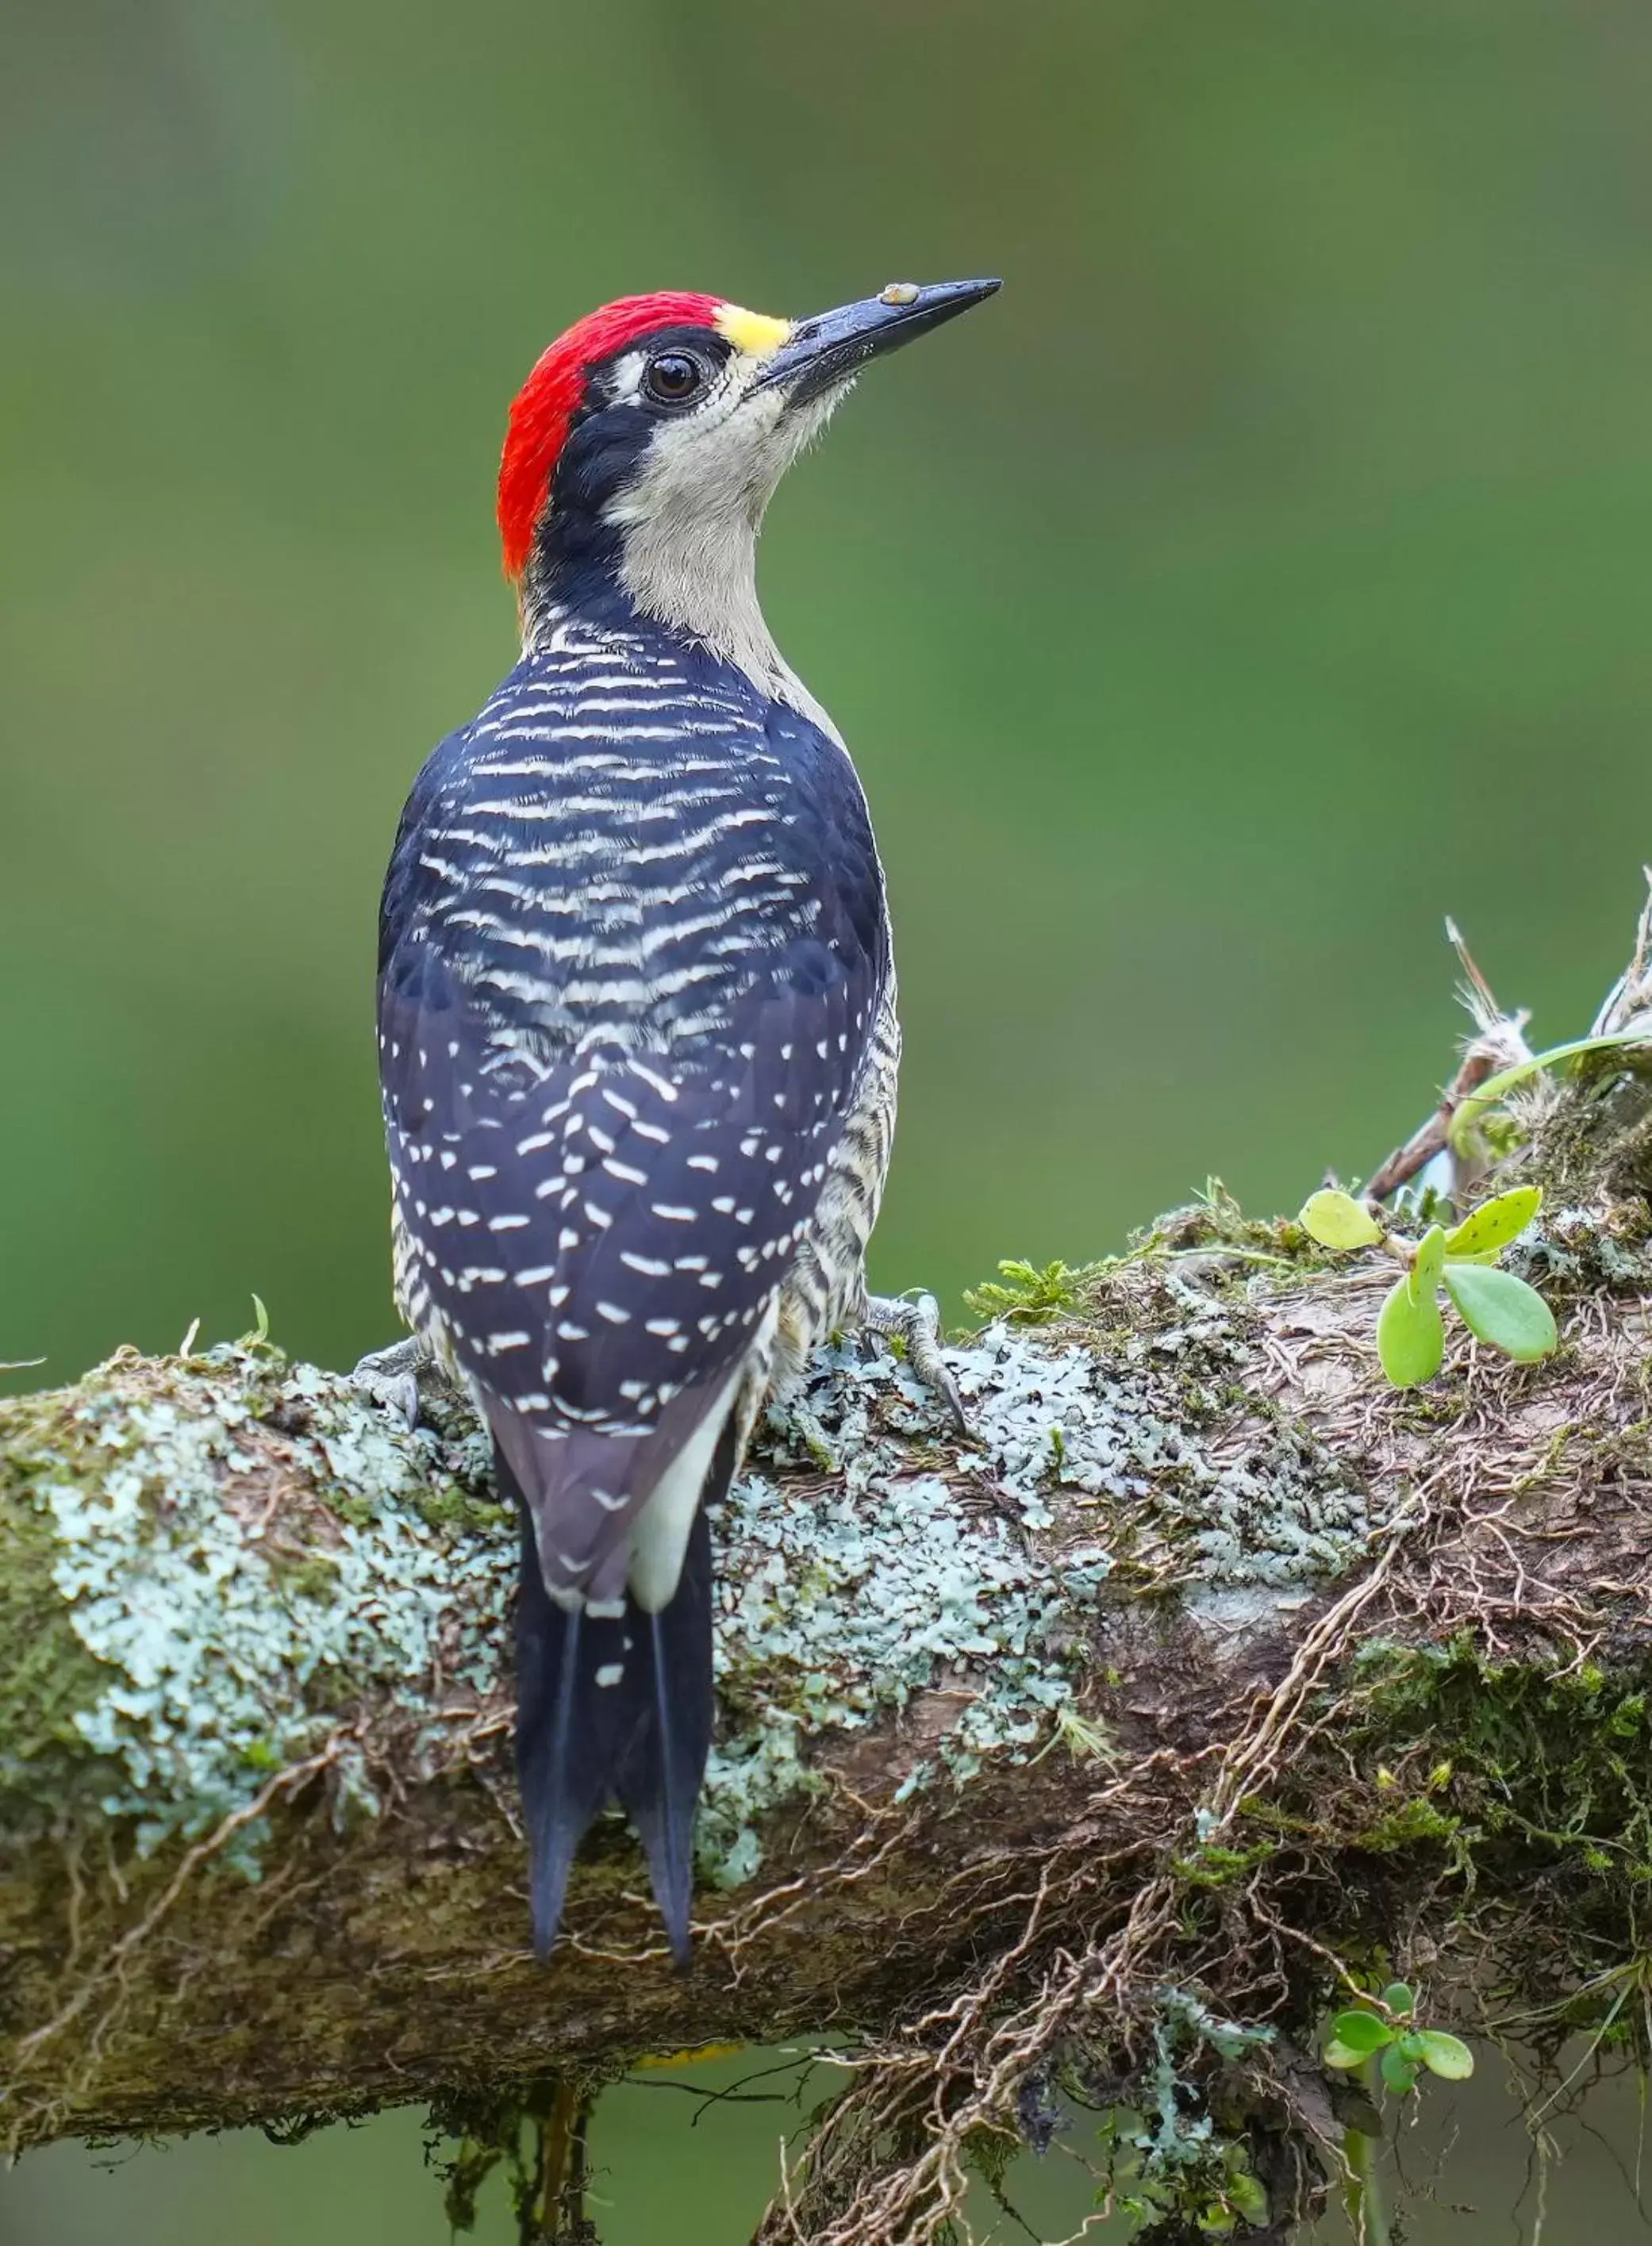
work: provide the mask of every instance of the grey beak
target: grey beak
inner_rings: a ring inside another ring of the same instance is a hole
[[[892,284],[881,294],[796,323],[788,339],[766,364],[754,387],[782,386],[793,402],[804,402],[853,375],[866,361],[893,350],[990,296],[1002,285],[995,277],[927,285]]]

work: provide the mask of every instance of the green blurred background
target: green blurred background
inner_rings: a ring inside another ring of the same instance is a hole
[[[491,482],[506,401],[543,342],[594,302],[643,287],[703,287],[771,311],[807,312],[899,278],[1002,271],[1001,299],[872,377],[776,504],[765,546],[765,592],[782,644],[843,725],[867,780],[894,889],[908,1038],[902,1132],[875,1264],[880,1283],[958,1291],[1003,1255],[1089,1256],[1215,1172],[1257,1207],[1294,1205],[1327,1163],[1369,1168],[1424,1107],[1458,1027],[1440,919],[1454,911],[1498,989],[1556,1038],[1583,1027],[1624,951],[1652,835],[1647,556],[1652,550],[1652,16],[1642,0],[1556,9],[1536,0],[8,0],[0,32],[0,1358],[45,1357],[54,1379],[127,1340],[154,1348],[244,1329],[256,1288],[290,1348],[342,1364],[393,1331],[370,1019],[373,910],[396,812],[427,747],[474,710],[515,652],[491,523]],[[280,2161],[261,2237],[326,2246],[382,2234],[318,2202],[279,2227]],[[366,2179],[373,2134],[317,2155]]]

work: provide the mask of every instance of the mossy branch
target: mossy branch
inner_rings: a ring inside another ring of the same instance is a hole
[[[305,2120],[422,2100],[478,2142],[479,2116],[565,2106],[645,2052],[850,2031],[866,2060],[776,2205],[767,2236],[856,2244],[938,2236],[973,2162],[991,2171],[1053,2086],[1161,2113],[1140,2190],[1159,2213],[1307,2206],[1341,2136],[1307,2046],[1327,1992],[1376,1960],[1433,1984],[1431,2018],[1466,2011],[1491,1938],[1505,1973],[1569,2022],[1573,1995],[1627,1970],[1636,1884],[1652,1876],[1652,1091],[1621,1059],[1528,1106],[1504,1170],[1548,1182],[1544,1228],[1519,1251],[1560,1318],[1560,1353],[1535,1366],[1493,1359],[1460,1335],[1437,1381],[1402,1395],[1382,1382],[1372,1333],[1385,1275],[1328,1257],[1292,1222],[1251,1222],[1218,1190],[1107,1265],[1007,1274],[990,1327],[952,1352],[974,1433],[959,1441],[895,1358],[846,1344],[823,1355],[804,1397],[773,1423],[720,1520],[720,1739],[704,1807],[695,1966],[670,1970],[629,1837],[616,1821],[594,1837],[550,1967],[531,1959],[509,1763],[509,1611],[515,1548],[468,1412],[437,1400],[411,1433],[344,1379],[289,1362],[263,1337],[158,1361],[124,1352],[72,1387],[0,1403],[0,2141]],[[1197,2098],[1219,2121],[1214,2136],[1177,2134]]]

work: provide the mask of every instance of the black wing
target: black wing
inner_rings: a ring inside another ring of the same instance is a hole
[[[645,840],[598,881],[627,890],[626,924],[603,942],[569,945],[591,813],[569,829],[561,861],[545,863],[545,820],[533,804],[502,815],[495,773],[450,743],[410,803],[386,894],[379,998],[382,1082],[397,1203],[430,1304],[444,1324],[538,1521],[547,1584],[605,1600],[623,1586],[629,1508],[652,1487],[751,1346],[817,1202],[828,1161],[854,1100],[889,969],[879,872],[858,789],[839,750],[789,715],[780,726],[794,753],[764,775],[759,817],[688,817],[692,851]]]

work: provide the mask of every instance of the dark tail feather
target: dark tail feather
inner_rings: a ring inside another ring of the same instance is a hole
[[[653,1890],[679,1969],[689,1965],[694,1818],[711,1741],[713,1718],[712,1570],[709,1524],[703,1503],[691,1534],[678,1590],[665,1610],[650,1616],[635,1610],[639,1652],[645,1645],[649,1705],[630,1740],[625,1758],[615,1773],[615,1790],[638,1832],[647,1856]],[[708,1487],[720,1488],[715,1467]]]
[[[558,1607],[546,1593],[530,1520],[524,1505],[516,1633],[517,1710],[515,1745],[518,1775],[529,1842],[532,1920],[536,1950],[547,1956],[558,1928],[571,1863],[583,1834],[607,1798],[611,1753],[600,1725],[593,1725],[594,1670],[602,1658],[597,1642],[604,1630],[618,1628]],[[502,1487],[510,1486],[502,1460],[497,1463]]]
[[[536,1950],[548,1955],[558,1929],[571,1864],[582,1836],[609,1798],[618,1796],[643,1841],[656,1896],[679,1966],[688,1964],[694,1814],[710,1746],[714,1709],[712,1666],[713,1589],[709,1528],[703,1501],[691,1534],[678,1591],[660,1614],[646,1615],[628,1596],[623,1617],[597,1617],[557,1607],[545,1589],[530,1519],[523,1502],[521,1581],[517,1616],[517,1769],[530,1846],[532,1913]],[[733,1427],[720,1440],[707,1483],[707,1494],[720,1494],[733,1470]],[[495,1460],[502,1489],[519,1488],[497,1448]]]

